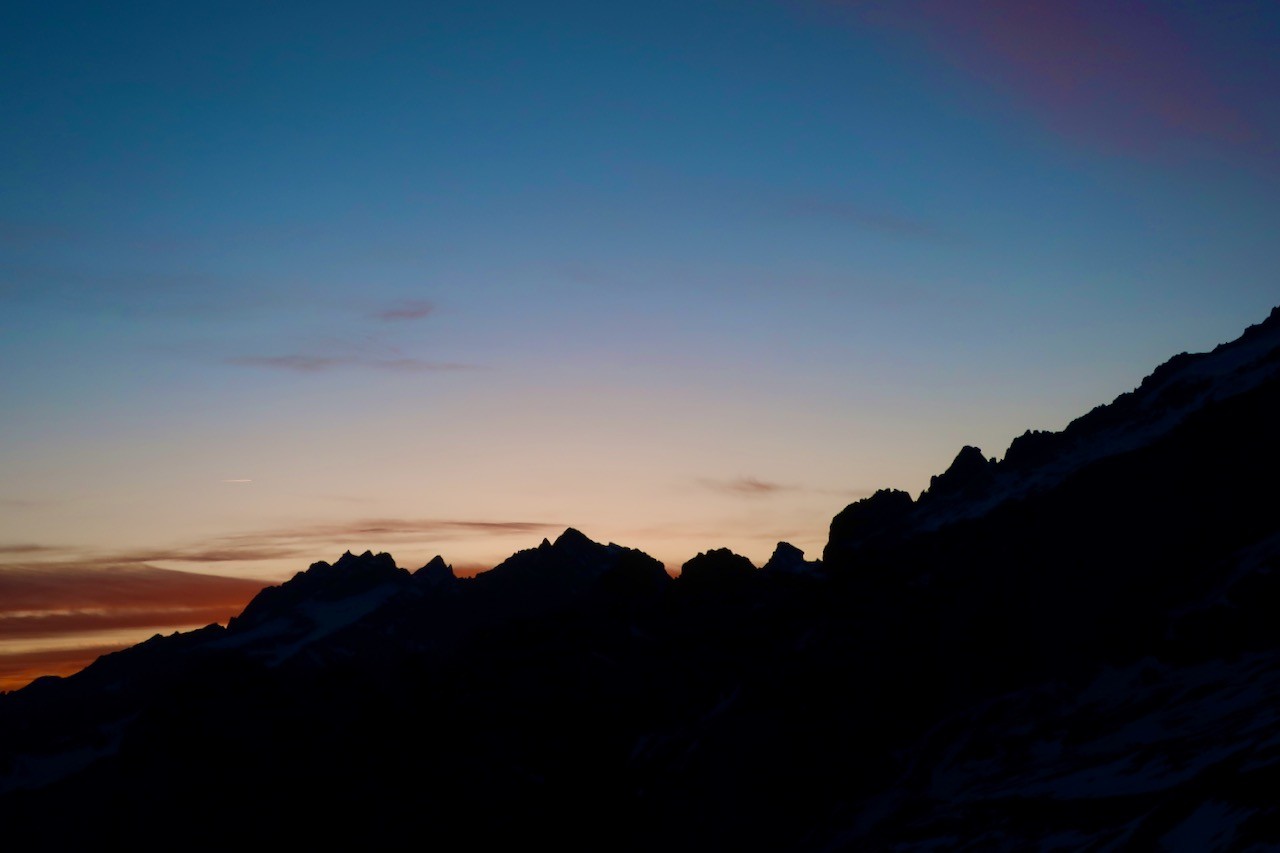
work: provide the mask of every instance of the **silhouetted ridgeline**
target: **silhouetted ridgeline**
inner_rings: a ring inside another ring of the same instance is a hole
[[[261,592],[230,625],[149,640],[64,679],[44,679],[0,699],[0,831],[15,850],[117,842],[136,848],[281,843],[392,847],[403,835],[427,847],[554,844],[558,849],[805,850],[1090,848],[1247,849],[1280,843],[1280,518],[1274,493],[1280,467],[1280,308],[1237,340],[1206,354],[1175,356],[1136,388],[1053,433],[1025,433],[998,462],[967,446],[919,498],[886,489],[838,513],[821,563],[782,542],[763,569],[722,548],[697,555],[674,580],[648,555],[569,531],[472,579],[458,579],[440,557],[412,574],[384,554],[344,555]]]

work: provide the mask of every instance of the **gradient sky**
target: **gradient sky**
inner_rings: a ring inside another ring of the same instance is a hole
[[[1025,428],[1051,429],[1133,387],[1163,359],[1233,338],[1280,301],[1280,6],[1267,2],[816,1],[255,3],[6,3],[0,13],[0,619],[0,676],[46,666],[76,641],[99,648],[238,610],[259,580],[274,581],[345,550],[387,550],[410,569],[439,553],[463,570],[485,567],[566,527],[648,551],[674,569],[696,552],[726,545],[762,563],[780,538],[818,556],[834,513],[881,486],[919,492],[968,443],[998,457]]]

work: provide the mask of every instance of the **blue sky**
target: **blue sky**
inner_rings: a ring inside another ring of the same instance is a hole
[[[680,2],[640,3],[8,3],[0,17],[0,366],[0,550],[22,566],[130,565],[277,579],[346,548],[389,550],[408,566],[437,554],[476,569],[567,525],[653,553],[673,568],[699,550],[728,545],[762,562],[780,538],[819,551],[830,519],[846,503],[885,485],[917,492],[967,443],[996,456],[1025,428],[1051,429],[1134,386],[1164,358],[1232,338],[1278,303],[1280,13],[1272,3],[1215,3]]]

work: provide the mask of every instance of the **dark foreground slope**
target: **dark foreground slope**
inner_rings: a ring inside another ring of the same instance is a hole
[[[0,696],[0,831],[23,850],[122,840],[134,848],[349,843],[391,848],[405,835],[417,846],[555,845],[562,849],[1109,849],[1266,849],[1280,842],[1280,573],[1280,514],[1274,492],[1280,469],[1280,311],[1212,354],[1175,357],[1131,393],[1056,432],[1024,435],[998,463],[967,447],[920,499],[888,491],[851,506],[835,518],[823,565],[805,563],[788,545],[762,571],[723,549],[697,556],[674,581],[642,552],[596,543],[572,529],[472,580],[457,579],[440,559],[410,574],[385,555],[345,555],[260,594],[231,625],[157,639],[100,660],[80,674]]]

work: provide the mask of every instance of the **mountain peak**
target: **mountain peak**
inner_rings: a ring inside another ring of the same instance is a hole
[[[821,567],[820,561],[806,561],[804,551],[788,542],[782,541],[777,543],[773,553],[760,571],[770,574],[807,574]]]
[[[383,552],[375,554],[367,550],[358,556],[346,550],[333,564],[323,561],[315,562],[304,572],[300,572],[281,585],[266,587],[254,597],[238,617],[233,618],[229,624],[240,629],[257,624],[301,606],[308,601],[331,601],[346,598],[363,593],[376,586],[388,583],[398,584],[408,577],[408,571],[398,568],[391,554]]]
[[[850,504],[833,518],[830,526],[829,543],[824,551],[823,560],[829,564],[838,550],[854,547],[864,542],[894,536],[904,524],[916,505],[909,493],[894,489],[880,489],[873,494]]]
[[[579,592],[592,585],[627,561],[638,561],[648,568],[655,566],[664,574],[661,564],[641,552],[613,544],[604,544],[594,541],[575,528],[567,528],[553,543],[545,538],[538,547],[519,551],[495,567],[476,576],[475,583],[481,588],[489,590],[519,590],[526,595],[565,595]]]
[[[850,505],[833,519],[824,558],[829,562],[837,555],[843,560],[869,543],[884,542],[911,532],[935,530],[959,521],[980,517],[1010,501],[1045,493],[1101,460],[1117,458],[1156,444],[1213,407],[1256,394],[1280,378],[1280,309],[1277,305],[1263,322],[1247,328],[1240,336],[1205,353],[1179,353],[1158,366],[1135,388],[1071,421],[1062,431],[1028,430],[1013,440],[1001,461],[986,460],[978,448],[965,445],[945,472],[935,476],[915,504],[886,490]]]
[[[456,576],[451,565],[447,564],[441,556],[437,555],[426,564],[413,573],[414,579],[431,587],[444,585],[456,580]]]
[[[596,545],[596,543],[584,534],[575,528],[569,527],[554,541],[554,547],[577,547],[585,545]]]
[[[683,564],[680,577],[682,584],[689,588],[704,590],[733,587],[751,579],[756,575],[757,569],[750,559],[727,548],[719,548],[700,553]]]
[[[358,556],[348,550],[332,565],[333,569],[348,571],[361,571],[365,570],[384,571],[397,569],[394,558],[388,553],[382,552],[375,554],[368,549]]]
[[[929,488],[921,494],[920,500],[935,499],[952,495],[960,495],[985,486],[990,479],[996,464],[994,460],[989,462],[978,447],[966,445],[960,451],[945,472],[931,477]]]

